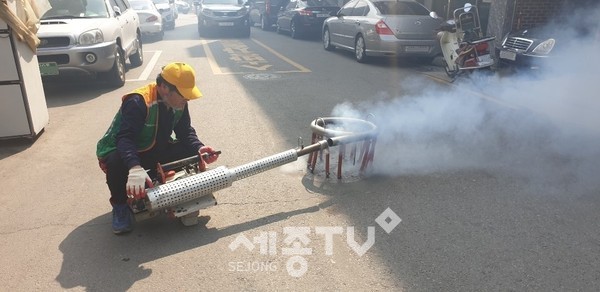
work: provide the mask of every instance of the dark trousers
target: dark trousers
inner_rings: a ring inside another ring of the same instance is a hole
[[[109,188],[111,195],[110,200],[111,204],[123,204],[127,202],[126,189],[127,180],[128,180],[129,169],[120,156],[117,150],[111,153],[102,161],[106,168],[106,182]],[[180,143],[173,143],[168,145],[167,150],[159,152],[150,150],[139,154],[141,165],[144,169],[149,170],[149,176],[154,177],[157,162],[162,164],[193,156],[198,154],[197,152],[191,151]]]

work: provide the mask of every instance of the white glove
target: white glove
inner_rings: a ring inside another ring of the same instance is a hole
[[[152,183],[150,178],[144,169],[140,166],[133,166],[129,171],[128,180],[126,186],[126,190],[128,195],[133,196],[133,198],[138,199],[143,198],[146,193],[145,187],[147,182],[152,187]]]

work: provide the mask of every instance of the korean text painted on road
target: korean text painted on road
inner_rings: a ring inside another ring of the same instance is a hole
[[[260,73],[268,72],[275,73],[307,73],[312,71],[297,63],[262,43],[252,38],[252,42],[259,46],[256,49],[252,48],[245,43],[239,40],[202,40],[202,44],[210,67],[214,75],[237,74]],[[275,56],[274,62],[270,62],[268,58],[261,54],[258,50],[263,50],[268,54]],[[216,46],[222,46],[222,50],[216,51],[214,50]],[[225,62],[222,60],[227,60],[232,63],[226,65],[220,64]]]

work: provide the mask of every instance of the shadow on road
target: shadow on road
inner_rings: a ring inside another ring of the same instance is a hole
[[[0,140],[0,160],[13,155],[20,152],[24,151],[32,146],[35,142],[39,136],[43,134],[43,129],[34,139],[26,138],[18,138],[6,140]]]
[[[161,216],[138,223],[135,230],[129,234],[121,236],[110,235],[111,214],[107,214],[97,217],[73,230],[62,242],[58,247],[63,254],[62,268],[56,279],[64,289],[80,287],[93,291],[98,290],[126,291],[137,281],[147,278],[152,274],[152,270],[144,267],[144,263],[148,262],[216,242],[218,239],[273,223],[286,220],[293,216],[316,212],[331,205],[331,200],[316,206],[285,212],[276,213],[269,216],[219,229],[206,227],[209,217],[200,217],[200,223],[192,227],[186,227],[174,220],[167,220]]]
[[[107,93],[113,92],[116,88],[106,83],[95,75],[63,74],[65,75],[45,77],[43,80],[43,84],[47,105],[49,108],[58,107],[76,104],[88,101]],[[126,74],[131,68],[131,64],[126,63]]]
[[[44,81],[44,90],[46,97],[46,101],[49,108],[66,106],[85,102],[98,97],[106,93],[112,92],[115,88],[108,87],[105,83],[95,80],[91,76],[83,77],[74,77],[68,76]]]

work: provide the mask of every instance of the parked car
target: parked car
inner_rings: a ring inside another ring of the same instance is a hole
[[[340,8],[337,0],[290,0],[289,2],[278,15],[277,20],[277,32],[288,31],[292,38],[297,38],[308,33],[313,32],[319,34],[321,30],[324,21],[329,17],[336,14]]]
[[[580,60],[588,58],[590,53],[584,52],[579,50],[593,50],[597,51],[600,47],[600,24],[597,13],[600,7],[599,1],[581,1],[578,5],[574,5],[562,10],[545,24],[541,26],[520,28],[507,33],[500,43],[496,45],[496,51],[500,67],[507,67],[520,70],[535,69],[543,69],[552,65],[565,71],[565,67],[574,62],[573,58]]]
[[[501,43],[501,47],[497,49],[498,57],[501,65],[506,66],[507,65],[519,69],[540,69],[559,59],[567,59],[572,56],[572,52],[568,48],[575,46],[580,46],[581,42],[591,47],[598,44],[597,42],[600,37],[600,26],[595,22],[590,24],[581,22],[578,26],[571,27],[567,30],[559,30],[552,27],[534,27],[526,29],[517,30],[509,33],[504,37]]]
[[[63,1],[51,0],[52,8],[41,16],[40,25],[37,35],[40,40],[40,44],[37,49],[37,53],[42,75],[55,75],[73,72],[99,75],[111,85],[121,87],[125,82],[125,63],[128,58],[132,66],[140,66],[143,62],[143,56],[140,25],[138,15],[130,6],[128,0],[88,0],[84,1],[76,0]]]
[[[501,46],[498,50],[498,55],[501,65],[508,65],[518,67],[527,67],[536,69],[546,61],[544,60],[552,55],[556,42],[550,31],[539,28],[530,28],[511,32],[505,36],[502,41]]]
[[[188,2],[180,0],[175,0],[175,4],[177,8],[177,11],[183,14],[186,14],[190,12],[191,6]]]
[[[132,7],[137,13],[139,17],[140,23],[140,29],[143,36],[153,37],[159,40],[162,40],[164,36],[164,32],[161,13],[158,10],[152,0],[131,0]]]
[[[162,16],[162,21],[165,28],[171,30],[175,28],[175,21],[178,17],[177,9],[174,0],[152,0],[161,14]]]
[[[352,0],[342,7],[336,16],[328,18],[323,24],[322,33],[322,39],[325,50],[332,50],[336,48],[353,51],[358,62],[365,62],[368,57],[377,56],[417,57],[432,59],[441,52],[434,30],[442,24],[442,19],[422,5],[414,1],[390,0]]]
[[[214,32],[227,30],[237,32],[246,37],[250,36],[251,29],[248,14],[248,8],[242,0],[202,0],[198,8],[197,18],[198,22],[198,33],[201,36]]]
[[[283,7],[288,4],[288,0],[249,0],[250,19],[250,23],[252,27],[256,22],[260,24],[262,30],[271,30],[277,21],[277,16],[281,9]]]

